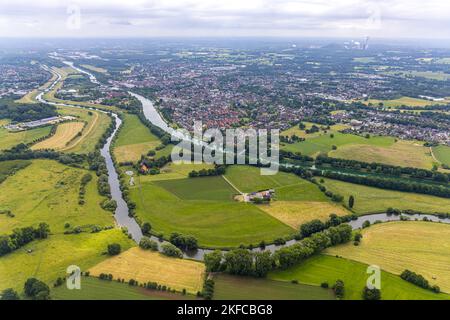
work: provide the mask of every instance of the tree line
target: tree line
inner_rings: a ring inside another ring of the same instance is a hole
[[[50,233],[50,229],[48,223],[41,223],[36,227],[28,227],[18,228],[13,230],[12,234],[8,235],[4,235],[0,236],[0,256],[2,256],[12,252],[24,246],[32,241],[36,239],[46,239]]]

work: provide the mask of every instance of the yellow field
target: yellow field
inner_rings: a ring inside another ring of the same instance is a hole
[[[82,132],[82,136],[78,138],[65,149],[64,150],[65,152],[84,153],[92,152],[95,148],[96,144],[109,125],[112,120],[109,116],[101,112],[92,110],[89,111],[81,108],[65,107],[58,107],[58,112],[63,115],[69,115],[77,117],[81,120],[86,121],[88,124],[84,128]]]
[[[108,71],[106,69],[89,65],[83,64],[85,65],[81,65],[82,67],[91,71],[97,72],[100,73],[107,73]]]
[[[69,122],[58,125],[57,129],[54,135],[48,139],[45,140],[38,143],[32,147],[33,150],[44,149],[48,149],[63,150],[68,148],[68,143],[72,142],[72,141],[77,135],[79,133],[83,130],[84,124],[83,122]]]
[[[159,284],[165,285],[180,291],[185,288],[189,292],[194,293],[201,291],[205,273],[205,266],[201,263],[189,260],[167,257],[157,252],[147,251],[135,247],[124,252],[119,255],[108,259],[100,263],[89,270],[92,275],[97,276],[101,273],[112,274],[115,279],[122,278],[126,281],[133,279],[137,280],[142,283],[147,282],[156,282]]]
[[[442,291],[446,292],[450,292],[450,247],[449,243],[450,235],[450,225],[436,223],[411,221],[409,222],[393,222],[374,225],[362,231],[363,237],[361,244],[355,247],[352,243],[327,249],[326,253],[332,255],[337,255],[368,264],[374,264],[389,272],[399,274],[407,269],[423,275],[430,283],[439,285]]]
[[[432,169],[434,160],[431,155],[430,148],[424,147],[422,143],[400,140],[388,147],[369,145],[353,144],[340,146],[337,150],[331,152],[328,154],[332,157],[368,162],[375,162],[398,166],[413,167],[428,169]]]
[[[116,156],[116,160],[119,162],[132,161],[136,161],[140,159],[142,155],[145,155],[148,151],[153,149],[161,143],[157,140],[151,141],[142,143],[127,145],[116,147],[114,149],[114,155]]]
[[[330,214],[335,214],[339,216],[350,214],[344,207],[326,202],[293,201],[274,201],[269,205],[263,206],[259,206],[259,208],[286,224],[298,230],[301,224],[317,219],[324,221],[328,219]]]

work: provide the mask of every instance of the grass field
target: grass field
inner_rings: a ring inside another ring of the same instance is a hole
[[[442,104],[442,102],[429,101],[429,100],[415,98],[407,97],[401,97],[401,98],[390,100],[384,100],[370,99],[367,101],[363,101],[363,103],[367,104],[371,103],[376,106],[380,103],[384,103],[382,104],[386,107],[390,107],[394,108],[403,106],[418,107],[422,107],[431,105]]]
[[[423,146],[423,143],[412,141],[400,140],[389,146],[383,146],[355,144],[340,146],[337,150],[329,152],[329,156],[339,158],[348,159],[366,162],[374,162],[387,164],[396,166],[413,167],[422,168],[430,170],[432,169],[434,161],[430,153],[430,149]]]
[[[114,147],[114,153],[118,162],[132,161],[136,161],[140,159],[142,155],[146,155],[148,151],[152,150],[162,142],[154,135],[150,131],[139,119],[136,115],[124,114],[124,123],[119,134]]]
[[[445,224],[412,221],[408,222],[393,222],[375,225],[363,230],[363,239],[359,247],[352,244],[348,244],[327,249],[327,253],[334,255],[339,255],[349,259],[369,264],[374,264],[379,265],[382,269],[399,275],[405,268],[421,274],[431,282],[429,283],[439,285],[442,291],[446,292],[450,292],[450,274],[449,270],[450,254],[450,247],[448,241],[450,238],[450,226]]]
[[[300,284],[293,284],[288,282],[276,281],[268,279],[259,279],[248,277],[242,277],[219,274],[214,277],[215,284],[214,299],[217,300],[334,300],[334,295],[331,290],[323,289],[317,286],[304,285]]]
[[[32,142],[37,139],[43,137],[47,136],[51,130],[51,126],[46,126],[44,127],[40,127],[35,129],[17,132],[11,132],[4,128],[0,128],[0,150],[5,150],[17,145],[20,143],[24,143],[26,144]]]
[[[195,297],[191,295],[182,295],[143,289],[145,288],[129,286],[127,283],[121,283],[114,281],[107,281],[92,277],[81,277],[81,290],[70,290],[64,285],[51,289],[51,296],[53,300],[165,300],[194,299]]]
[[[131,198],[137,205],[137,215],[142,222],[147,221],[151,223],[155,232],[162,232],[167,237],[173,232],[196,236],[201,246],[233,247],[238,246],[242,243],[249,244],[258,244],[261,240],[270,241],[280,237],[291,235],[294,230],[265,213],[253,204],[241,203],[222,199],[227,191],[232,196],[232,189],[224,185],[222,177],[215,177],[206,181],[199,178],[188,179],[178,186],[165,181],[139,183],[129,191]],[[186,198],[205,198],[201,200],[188,200],[182,199],[175,194],[160,186],[162,184],[171,188],[180,195]],[[218,181],[224,189],[217,189],[213,196],[208,194],[208,190],[215,187],[216,182],[212,181]],[[223,200],[207,200],[214,198]],[[212,182],[205,185],[205,181]]]
[[[271,279],[285,281],[297,280],[302,283],[315,285],[319,285],[323,282],[328,282],[331,287],[338,279],[343,280],[345,288],[344,300],[355,300],[362,299],[362,291],[366,283],[368,277],[367,270],[368,265],[346,259],[323,255],[317,255],[308,259],[304,262],[290,269],[272,272],[267,276]],[[388,300],[441,299],[450,299],[450,295],[432,293],[432,292],[418,287],[403,280],[400,277],[382,270],[381,277],[381,291],[382,299]]]
[[[99,204],[104,198],[98,195],[96,183],[97,176],[92,172],[93,180],[87,184],[84,205],[78,205],[78,192],[82,176],[89,171],[65,166],[55,161],[47,160],[33,160],[32,164],[8,178],[0,185],[0,210],[10,210],[16,216],[12,218],[5,215],[0,215],[0,234],[10,233],[15,228],[36,225],[41,222],[45,222],[49,224],[52,233],[61,233],[65,231],[64,224],[69,222],[72,227],[89,225],[110,226],[114,224],[111,213],[102,209]]]
[[[140,182],[165,180],[180,179],[188,178],[190,172],[194,170],[199,171],[203,169],[210,169],[214,168],[214,165],[205,163],[199,164],[176,164],[171,162],[166,165],[160,170],[160,174],[156,175],[150,175],[140,176]]]
[[[248,166],[233,165],[227,168],[225,176],[236,187],[242,192],[247,193],[273,188],[274,189],[303,183],[303,180],[292,174],[280,172],[275,175],[261,175],[259,168]]]
[[[337,150],[344,146],[359,145],[382,147],[389,147],[393,145],[395,140],[393,137],[388,137],[374,136],[369,139],[357,135],[349,134],[345,134],[338,132],[329,132],[326,134],[321,134],[314,137],[307,137],[305,141],[289,144],[284,144],[281,148],[284,150],[294,152],[299,152],[305,155],[315,156],[321,153],[326,154],[331,151],[333,146],[337,146]],[[334,134],[334,138],[331,138],[330,134]]]
[[[100,73],[106,73],[109,71],[107,70],[106,69],[94,66],[85,64],[84,64],[80,66],[91,71],[97,72]]]
[[[187,179],[171,180],[157,181],[155,184],[165,189],[179,198],[183,200],[202,200],[225,201],[233,201],[233,195],[237,192],[220,176],[213,176],[211,177],[202,177]]]
[[[286,130],[281,133],[282,136],[288,136],[290,137],[294,135],[294,134],[299,137],[308,138],[312,138],[328,134],[333,133],[349,128],[350,126],[343,124],[337,124],[330,127],[330,130],[326,130],[327,132],[326,134],[324,130],[320,130],[319,132],[307,134],[305,131],[307,129],[311,129],[311,128],[314,124],[315,123],[307,122],[303,122],[304,126],[305,124],[305,129],[301,130],[298,125],[296,125]],[[324,126],[316,124],[319,128],[324,127]]]
[[[326,202],[300,201],[273,201],[269,205],[261,206],[260,208],[269,214],[281,221],[297,230],[301,224],[317,219],[324,221],[328,219],[330,214],[336,214],[339,216],[345,215],[350,213],[342,206]]]
[[[66,122],[68,123],[63,123],[58,126],[54,135],[51,137],[34,145],[32,148],[34,150],[44,149],[48,149],[63,150],[67,148],[69,143],[83,130],[84,122]]]
[[[355,204],[353,209],[356,213],[361,214],[366,213],[381,212],[390,207],[404,210],[411,209],[429,213],[441,212],[448,213],[450,206],[450,199],[442,198],[428,195],[388,190],[371,187],[349,183],[336,180],[326,179],[324,185],[333,192],[340,194],[344,196],[344,203],[348,203],[348,197],[352,194],[355,198]]]
[[[135,244],[125,236],[121,230],[115,229],[97,233],[83,233],[76,235],[51,235],[48,239],[36,241],[30,243],[24,247],[10,254],[0,257],[0,290],[11,287],[19,291],[23,291],[23,285],[26,280],[31,277],[35,277],[51,285],[57,278],[66,276],[66,270],[69,265],[77,265],[84,271],[97,264],[107,258],[106,251],[107,245],[113,243],[119,243],[124,251]],[[29,249],[32,253],[27,253]]]
[[[11,161],[4,161],[0,162],[0,183],[4,181],[4,179],[20,170],[25,168],[32,163],[28,160],[13,160]]]
[[[168,257],[156,252],[148,251],[135,247],[124,252],[119,255],[108,259],[89,269],[92,275],[97,276],[101,273],[112,274],[115,279],[120,278],[126,280],[135,279],[141,283],[154,282],[167,286],[178,291],[185,289],[189,292],[194,294],[202,289],[205,272],[205,264],[189,260]]]
[[[437,160],[444,164],[445,164],[448,166],[450,166],[450,147],[446,146],[440,145],[441,146],[433,147],[433,153]]]
[[[87,122],[87,123],[82,132],[82,136],[74,140],[68,147],[64,149],[65,152],[82,153],[86,153],[93,152],[97,143],[110,124],[112,120],[108,115],[98,111],[81,109],[82,108],[62,107],[58,107],[58,112],[63,115],[69,115],[77,117],[81,120]]]

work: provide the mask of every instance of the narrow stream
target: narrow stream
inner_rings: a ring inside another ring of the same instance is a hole
[[[116,123],[116,128],[108,139],[101,151],[101,155],[105,158],[108,174],[108,179],[110,186],[112,199],[117,202],[117,208],[114,215],[116,221],[119,226],[127,228],[129,233],[134,240],[138,243],[143,236],[141,229],[134,218],[129,217],[129,211],[127,205],[122,196],[119,179],[118,175],[114,166],[110,152],[111,143],[119,128],[123,121],[114,113],[110,113]],[[140,95],[130,92],[135,97],[141,102],[145,117],[153,124],[172,135],[173,129],[169,127],[154,106],[150,100]],[[361,228],[363,223],[366,221],[374,222],[379,220],[383,222],[400,220],[400,216],[388,215],[385,212],[380,214],[376,214],[361,216],[356,220],[349,222],[353,229]],[[55,105],[94,110],[107,113],[103,110],[75,105],[56,103],[46,101],[43,97],[44,92],[49,92],[61,79],[60,74],[50,87],[39,94],[36,98],[39,102]],[[183,257],[201,261],[205,254],[213,251],[208,249],[199,249],[194,252],[185,252]],[[406,215],[412,220],[421,220],[425,217],[432,221],[446,223],[450,224],[450,219],[442,219],[436,216],[430,215],[419,215]],[[74,66],[72,62],[64,61],[64,63],[89,76],[91,82],[97,84],[99,83],[93,74]],[[296,243],[296,240],[290,240],[284,245],[277,246],[273,245],[267,245],[264,250],[273,252],[280,248],[290,246]],[[263,249],[256,248],[252,251],[257,252]],[[152,240],[159,241],[157,238],[152,236]]]

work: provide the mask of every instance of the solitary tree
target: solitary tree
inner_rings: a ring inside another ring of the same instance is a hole
[[[355,200],[353,195],[350,195],[348,203],[349,207],[349,208],[353,208],[354,204],[354,200]]]

